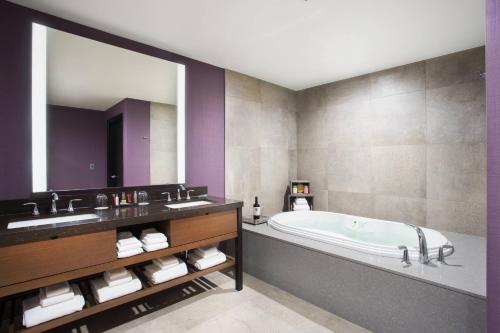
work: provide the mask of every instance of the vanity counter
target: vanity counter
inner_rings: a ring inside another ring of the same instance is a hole
[[[209,196],[202,199],[212,202],[207,205],[183,208],[169,208],[165,206],[168,202],[165,200],[152,202],[148,205],[142,206],[124,206],[117,208],[112,207],[107,210],[96,210],[89,208],[75,209],[74,215],[89,213],[93,213],[99,216],[99,219],[87,220],[20,228],[12,229],[7,229],[8,223],[23,220],[51,217],[45,213],[38,217],[34,217],[28,214],[22,214],[4,215],[0,216],[0,246],[4,246],[44,240],[114,229],[128,226],[167,220],[185,218],[240,208],[243,206],[243,202],[222,198]],[[66,212],[61,212],[56,216],[66,216],[70,214]],[[200,201],[198,199],[191,201]]]

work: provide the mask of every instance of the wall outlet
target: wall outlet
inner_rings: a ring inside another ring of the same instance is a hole
[[[95,169],[95,164],[94,163],[90,163],[89,165],[89,169],[90,171],[94,171]]]

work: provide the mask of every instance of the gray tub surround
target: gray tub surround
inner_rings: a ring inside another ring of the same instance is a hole
[[[485,218],[486,184],[485,131],[485,83],[479,74],[484,68],[484,47],[469,50],[312,88],[298,92],[297,105],[298,178],[311,180],[317,209],[380,219],[402,221],[437,229],[484,236],[486,227]]]
[[[410,267],[404,268],[398,259],[371,255],[277,231],[266,225],[253,226],[244,224],[244,271],[374,332],[468,332],[485,332],[486,318],[486,267],[485,238],[449,232],[442,232],[455,246],[457,252],[446,258],[449,266],[434,266],[422,265],[414,261]]]

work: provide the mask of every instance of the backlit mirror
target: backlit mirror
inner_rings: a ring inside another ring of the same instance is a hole
[[[33,23],[32,60],[32,148],[33,192],[45,191],[126,186],[138,186],[185,182],[185,117],[184,113],[185,95],[185,69],[184,65],[117,47]]]

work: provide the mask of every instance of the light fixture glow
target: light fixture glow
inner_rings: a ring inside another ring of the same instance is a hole
[[[32,24],[32,109],[31,113],[32,117],[32,184],[33,192],[47,191],[47,168],[46,153],[47,149],[46,142],[46,85],[47,31],[46,27],[38,24]]]
[[[185,183],[185,65],[177,64],[177,167],[178,183]]]

